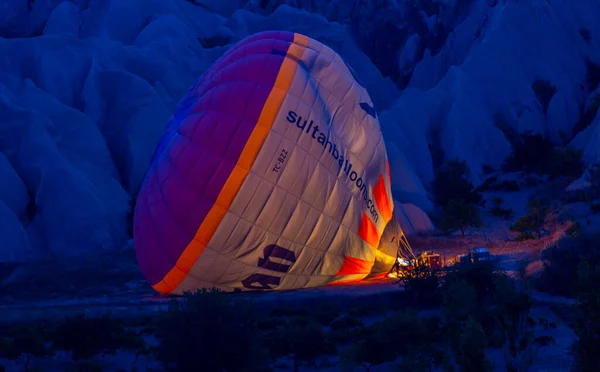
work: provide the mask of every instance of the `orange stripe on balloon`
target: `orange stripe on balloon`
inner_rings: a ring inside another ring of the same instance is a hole
[[[389,160],[386,160],[386,168],[388,179],[388,183],[391,190],[391,174],[390,169]]]
[[[369,217],[363,212],[361,223],[358,234],[358,236],[374,248],[377,248],[379,244],[380,236],[378,231],[376,227]]]
[[[290,88],[298,66],[297,60],[301,58],[309,42],[308,36],[294,34],[294,42],[288,49],[287,54],[296,58],[285,58],[279,72],[275,83],[266,102],[256,125],[238,160],[236,165],[219,194],[214,204],[196,232],[194,239],[190,242],[179,258],[176,264],[161,281],[151,287],[160,293],[170,293],[178,287],[196,262],[212,238],[247,176],[272,126],[278,112]]]
[[[373,189],[374,198],[378,208],[383,218],[385,223],[389,222],[392,216],[391,204],[390,203],[383,175],[380,175],[379,179]]]
[[[364,278],[357,278],[359,279],[354,279],[342,280],[328,283],[327,286],[330,286],[348,284],[355,283],[363,281]]]
[[[336,276],[348,275],[361,274],[369,274],[375,262],[360,259],[352,257],[346,256],[342,265],[340,269],[336,274]]]

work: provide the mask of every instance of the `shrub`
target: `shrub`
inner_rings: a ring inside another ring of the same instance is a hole
[[[448,283],[443,292],[442,311],[443,316],[446,323],[452,326],[460,325],[463,322],[467,320],[469,316],[472,316],[479,313],[479,307],[477,289],[467,281],[463,279],[458,279]]]
[[[523,281],[517,281],[507,276],[498,276],[493,295],[494,310],[494,315],[504,333],[503,337],[506,363],[507,362],[507,370],[514,371],[526,370],[533,363],[533,359],[535,352],[533,340],[533,333],[528,321],[532,304],[531,292],[528,283]]]
[[[270,341],[272,350],[274,356],[279,356],[288,355],[292,356],[294,363],[294,371],[297,371],[301,365],[305,364],[313,367],[315,358],[323,354],[332,354],[336,352],[335,346],[331,344],[326,336],[322,325],[318,323],[315,319],[307,317],[293,317],[288,319],[284,326],[278,328]]]
[[[12,327],[4,335],[0,335],[0,358],[11,360],[16,362],[21,361],[25,371],[29,371],[34,360],[40,358],[45,358],[54,355],[54,351],[48,341],[50,334],[50,330],[39,323],[38,325],[20,325]]]
[[[570,147],[565,147],[567,148],[555,149],[552,158],[552,166],[549,165],[546,172],[551,178],[555,178],[564,177],[573,179],[581,177],[585,169],[585,164],[583,161],[583,153],[581,150]]]
[[[455,359],[460,371],[480,371],[484,372],[493,370],[493,364],[487,359],[485,355],[486,335],[481,325],[471,315],[465,322],[461,324],[461,329],[450,338],[450,343]]]
[[[584,261],[597,262],[600,260],[600,250],[598,246],[598,237],[591,235],[587,235],[579,234],[575,237],[567,237],[559,240],[557,244],[547,249],[542,252],[542,258],[544,261],[544,268],[537,282],[538,289],[554,294],[569,297],[575,297],[575,292],[577,275],[577,271],[580,263]]]
[[[406,294],[415,305],[426,306],[438,305],[441,299],[439,291],[440,283],[440,276],[438,272],[430,270],[426,265],[416,265],[412,271],[407,272],[405,276],[400,281],[401,285],[403,285]]]
[[[513,172],[517,171],[521,171],[544,174],[553,155],[553,144],[548,138],[541,134],[534,134],[530,131],[520,134],[518,139],[513,144],[513,151],[505,160],[503,167],[505,171]]]
[[[194,292],[187,292],[180,301],[172,300],[168,309],[160,314],[157,324],[156,338],[159,344],[153,352],[165,371],[197,371],[200,362],[203,370],[208,372],[225,370],[236,371],[257,371],[268,370],[267,356],[261,346],[261,340],[253,307],[249,302],[215,289],[208,290],[204,289]]]
[[[600,265],[594,260],[587,259],[580,262],[577,272],[577,300],[575,308],[576,314],[574,329],[577,338],[576,342],[572,345],[572,349],[575,359],[575,365],[577,370],[586,371],[591,371],[596,370],[600,364],[600,340],[598,336],[600,333],[600,289],[597,284],[600,279]]]
[[[447,361],[447,354],[439,346],[443,339],[441,324],[434,318],[427,319],[421,318],[415,311],[400,311],[382,320],[364,328],[360,338],[344,353],[343,358],[349,365],[361,365],[369,369],[373,366],[396,360],[399,356],[403,358],[403,368],[407,367],[409,359],[418,354],[421,363],[437,366]]]
[[[600,203],[593,203],[590,205],[590,209],[592,213],[600,213]]]
[[[535,233],[538,239],[541,238],[541,235],[544,230],[543,227],[547,216],[551,211],[547,202],[539,199],[530,199],[527,207],[529,214],[526,216],[519,218],[514,224],[510,226],[510,230],[522,233],[522,234],[528,234]],[[525,235],[520,239],[523,240],[530,237],[529,235]]]
[[[355,331],[364,325],[362,321],[353,316],[349,315],[345,315],[333,321],[330,325],[330,336],[333,341],[340,343],[345,343],[352,342],[356,337],[357,332]]]
[[[453,266],[451,270],[448,271],[444,277],[443,284],[441,289],[443,293],[448,290],[453,283],[463,281],[474,287],[476,290],[478,303],[481,304],[488,302],[494,289],[496,278],[500,275],[504,275],[503,272],[497,269],[495,262],[491,261],[480,261],[482,262],[464,263]]]
[[[52,338],[53,346],[58,350],[62,350],[70,353],[73,361],[83,361],[90,360],[98,355],[112,355],[117,351],[121,349],[136,350],[143,346],[142,338],[134,332],[128,331],[124,326],[120,320],[111,317],[109,313],[99,317],[87,317],[81,313],[72,317],[68,317],[59,323]]]

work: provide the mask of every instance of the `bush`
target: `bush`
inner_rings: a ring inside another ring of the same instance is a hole
[[[479,310],[478,296],[477,289],[467,281],[463,279],[457,279],[448,283],[443,292],[442,311],[445,322],[451,326],[456,326],[467,320],[469,316],[473,316],[474,314],[478,314]]]
[[[82,314],[64,319],[57,327],[52,338],[53,346],[58,350],[62,350],[70,353],[73,361],[88,361],[99,355],[114,355],[119,349],[136,350],[142,348],[144,344],[141,338],[136,332],[128,331],[124,326],[120,320],[113,318],[108,314],[98,317],[87,317]]]
[[[552,165],[548,167],[546,173],[552,178],[557,178],[564,177],[574,179],[581,177],[585,169],[585,164],[583,160],[583,153],[581,150],[569,147],[565,147],[567,148],[555,149],[552,158]]]
[[[307,317],[294,317],[287,319],[284,325],[279,327],[267,337],[269,338],[268,343],[272,356],[284,356],[288,355],[292,357],[294,362],[294,371],[297,371],[301,365],[305,364],[310,366],[314,366],[314,360],[319,356],[325,354],[332,354],[337,351],[334,344],[330,343],[326,335],[322,325],[313,318]]]
[[[563,177],[570,178],[579,178],[583,173],[585,166],[582,157],[583,153],[579,150],[571,147],[559,148],[555,148],[551,141],[542,134],[534,134],[530,131],[519,134],[519,138],[513,142],[513,151],[505,160],[503,167],[504,171],[513,172],[521,171],[543,175],[547,175],[553,178]]]
[[[403,357],[403,368],[407,368],[413,357],[418,355],[421,363],[437,366],[447,362],[447,353],[439,346],[443,341],[443,333],[440,322],[435,318],[423,319],[415,311],[400,311],[382,320],[364,328],[359,339],[344,353],[343,359],[346,364],[355,365],[361,365],[367,368],[395,360],[399,357]]]
[[[600,213],[600,203],[592,203],[590,206],[590,211],[593,213]]]
[[[493,301],[495,305],[493,310],[495,319],[504,332],[503,339],[507,369],[510,371],[517,371],[526,370],[533,362],[535,352],[533,340],[533,333],[530,325],[528,321],[532,304],[531,292],[527,281],[517,281],[507,276],[499,276],[496,282]]]
[[[215,289],[209,290],[203,289],[198,291],[185,293],[181,301],[173,300],[170,304],[168,310],[161,313],[157,323],[156,338],[159,344],[153,352],[165,371],[197,371],[200,363],[203,371],[257,371],[268,370],[268,359],[261,345],[261,340],[253,307],[249,302],[235,297]]]
[[[357,333],[357,329],[360,329],[364,325],[362,321],[354,316],[349,315],[345,315],[333,321],[330,326],[330,336],[333,341],[344,344],[349,343],[355,340]]]
[[[464,263],[454,266],[448,271],[444,277],[442,288],[442,292],[447,291],[454,282],[465,282],[472,286],[476,289],[478,303],[482,304],[490,301],[497,277],[505,274],[497,268],[495,262],[491,261],[480,261],[482,262]]]
[[[542,232],[544,231],[543,226],[548,215],[551,211],[547,202],[539,199],[530,199],[528,203],[528,215],[520,218],[512,225],[510,226],[510,230],[513,231],[520,232],[522,236],[521,235],[520,241],[529,239],[532,233],[535,233],[538,239],[541,238]]]
[[[576,369],[582,371],[592,371],[596,370],[600,364],[600,340],[598,336],[600,333],[600,289],[597,284],[600,279],[600,264],[593,260],[583,260],[578,264],[576,287],[577,285],[576,307],[575,305],[576,314],[574,330],[578,340],[572,345],[572,349],[575,359]]]
[[[0,336],[0,358],[11,360],[16,362],[21,361],[25,371],[29,371],[34,360],[49,357],[54,355],[54,351],[48,341],[50,336],[50,330],[39,323],[38,325],[22,325],[14,326]]]
[[[505,171],[512,172],[519,171],[533,172],[543,174],[549,161],[553,154],[553,143],[542,134],[534,134],[530,131],[518,135],[520,136],[513,144],[513,151],[505,160],[503,167]]]
[[[577,234],[576,237],[567,237],[562,239],[555,245],[547,249],[542,252],[542,258],[544,261],[544,268],[537,282],[538,289],[557,295],[571,297],[575,297],[575,292],[578,266],[584,261],[597,262],[600,260],[600,250],[598,246],[598,236]]]
[[[448,275],[442,288],[443,298],[442,312],[447,325],[448,338],[453,344],[453,349],[458,363],[462,363],[461,367],[464,371],[474,365],[485,370],[490,366],[479,351],[487,346],[505,348],[508,366],[525,365],[531,362],[533,342],[531,328],[527,322],[531,305],[531,297],[528,285],[524,286],[490,264],[477,263],[462,265]],[[460,338],[467,329],[473,339],[478,339],[480,344],[476,347],[461,343]],[[469,351],[472,359],[468,359],[465,347],[474,347]],[[485,336],[480,337],[480,329]]]
[[[493,364],[487,359],[485,355],[486,335],[480,323],[479,324],[471,315],[467,320],[461,324],[460,331],[456,332],[452,338],[450,338],[451,348],[460,371],[468,372],[473,371],[479,371],[484,372],[493,370]]]
[[[401,285],[403,285],[406,294],[414,305],[423,306],[435,306],[439,305],[441,299],[439,290],[440,284],[440,274],[435,271],[431,271],[426,265],[416,265],[412,271],[408,271],[405,276],[400,281]]]

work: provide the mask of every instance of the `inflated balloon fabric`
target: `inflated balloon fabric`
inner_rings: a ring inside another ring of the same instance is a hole
[[[227,291],[302,288],[360,280],[372,274],[381,236],[394,211],[386,150],[376,112],[368,94],[349,66],[328,46],[302,35],[288,32],[264,32],[246,38],[234,46],[212,66],[182,99],[160,142],[137,200],[134,222],[134,239],[139,267],[157,292],[180,294],[188,290],[216,287]]]

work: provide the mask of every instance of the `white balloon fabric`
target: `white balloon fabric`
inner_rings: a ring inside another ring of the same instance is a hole
[[[189,91],[180,103],[159,145],[137,200],[134,223],[134,241],[140,268],[157,292],[179,294],[188,290],[216,287],[227,291],[295,289],[361,280],[377,271],[384,272],[393,266],[395,256],[378,249],[383,232],[392,217],[394,209],[386,149],[376,112],[368,93],[349,67],[336,52],[319,42],[300,34],[287,32],[263,32],[242,40],[217,61]]]

